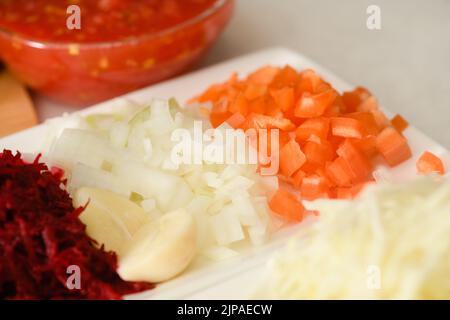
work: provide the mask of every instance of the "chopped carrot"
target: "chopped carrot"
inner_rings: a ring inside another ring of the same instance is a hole
[[[270,199],[269,204],[270,209],[276,213],[283,217],[289,221],[293,222],[297,222],[302,221],[305,209],[295,195],[284,189],[279,188],[276,192],[274,196]]]
[[[341,157],[338,157],[331,163],[326,166],[326,173],[335,184],[337,186],[351,186],[354,178],[352,171],[349,165],[347,160]]]
[[[224,89],[224,84],[219,84],[221,85],[214,85],[212,86],[202,94],[199,96],[188,101],[190,102],[194,102],[196,101],[202,103],[202,102],[215,101],[219,98]]]
[[[229,118],[232,114],[227,110],[227,106],[228,102],[226,101],[221,100],[214,103],[210,115],[210,120],[213,127],[216,128]]]
[[[387,127],[377,136],[376,141],[376,146],[378,150],[390,166],[395,166],[409,159],[412,155],[411,150],[405,138],[401,134],[391,127]]]
[[[351,199],[355,198],[366,185],[371,183],[372,182],[368,182],[366,183],[362,183],[349,187],[340,187],[336,188],[336,198],[339,199]]]
[[[236,129],[241,127],[244,123],[246,120],[246,119],[241,113],[237,112],[236,112],[227,119],[226,121],[231,127]]]
[[[255,71],[245,78],[239,79],[235,73],[224,83],[213,85],[202,94],[191,100],[195,102],[211,102],[213,106],[208,115],[214,128],[225,121],[234,128],[253,129],[249,143],[258,151],[258,171],[273,164],[275,159],[280,165],[275,174],[284,182],[301,191],[303,198],[314,199],[318,197],[343,198],[353,198],[367,183],[371,183],[374,167],[381,155],[391,167],[411,158],[411,151],[406,139],[401,133],[407,125],[406,121],[398,115],[390,121],[379,107],[376,97],[368,90],[362,87],[341,94],[313,70],[298,71],[290,66],[279,67],[267,66]],[[275,211],[286,216],[292,220],[301,219],[292,212],[291,207],[298,207],[296,196],[279,190],[279,197],[273,201],[279,207]],[[439,163],[427,156],[418,162],[418,171],[432,170],[440,171]],[[284,208],[277,199],[283,199],[291,204]],[[278,139],[274,139],[269,133],[278,132]]]
[[[246,122],[246,129],[249,128],[262,129],[277,128],[282,130],[289,131],[295,128],[291,121],[287,119],[277,119],[272,117],[254,113],[252,113],[247,117]]]
[[[303,149],[304,153],[308,162],[320,166],[324,166],[326,162],[333,160],[335,153],[330,144],[326,141],[319,143],[313,141],[309,141],[305,143]]]
[[[379,108],[377,99],[373,96],[369,96],[367,97],[361,101],[361,103],[357,106],[356,111],[361,112],[370,112],[374,110],[378,110]]]
[[[399,132],[402,133],[409,125],[409,124],[401,115],[397,114],[391,119],[391,123],[394,128]]]
[[[318,75],[313,70],[309,69],[306,70],[300,73],[300,78],[299,82],[298,87],[299,92],[302,93],[308,92],[309,93],[313,93],[317,92],[317,89],[322,81]]]
[[[300,193],[303,199],[310,200],[314,200],[320,198],[328,198],[328,192],[329,188],[326,178],[316,175],[311,175],[302,179],[302,185],[301,183]]]
[[[376,137],[374,136],[369,136],[362,139],[349,139],[355,147],[365,155],[367,159],[370,159],[375,158],[378,152],[376,146]]]
[[[290,182],[296,187],[299,188],[301,186],[303,178],[306,176],[305,172],[301,170],[298,170],[292,177]]]
[[[353,144],[348,138],[339,147],[336,152],[339,156],[346,160],[351,171],[352,175],[352,182],[357,183],[367,181],[373,169],[371,164],[368,160]]]
[[[264,93],[265,95],[267,89],[265,86],[259,85],[250,84],[245,90],[244,93],[245,97],[249,100],[253,100],[260,97],[264,96]]]
[[[326,118],[311,118],[313,119],[308,119],[299,126],[296,130],[296,137],[297,141],[301,142],[309,140],[311,136],[316,136],[322,140],[326,140],[328,135],[330,123],[330,119]]]
[[[351,118],[356,120],[360,122],[362,134],[364,136],[374,136],[378,134],[380,130],[375,119],[374,115],[370,112],[353,112],[355,113],[350,113],[345,115],[345,117]]]
[[[290,66],[286,65],[288,66],[283,67],[276,75],[272,81],[272,85],[276,88],[281,88],[286,87],[288,86],[293,87],[299,82],[301,77],[297,72],[295,69]]]
[[[280,153],[280,167],[281,171],[285,176],[290,177],[306,162],[306,158],[299,145],[296,141],[292,139],[281,148]]]
[[[261,68],[249,75],[248,78],[249,82],[253,83],[257,85],[263,85],[265,86],[271,83],[272,81],[279,72],[281,70],[277,67],[271,66],[267,66],[262,68]]]
[[[356,138],[361,139],[363,136],[363,129],[361,124],[358,120],[350,118],[341,117],[331,118],[331,131],[333,135],[338,136],[350,138]]]
[[[289,87],[284,87],[284,88],[272,90],[271,94],[274,100],[277,105],[282,111],[286,111],[294,107],[295,101],[295,96],[294,89]]]
[[[427,174],[435,172],[441,174],[442,176],[445,172],[443,161],[438,157],[432,153],[428,151],[425,151],[417,161],[416,164],[417,169],[418,173],[423,174]]]
[[[249,107],[249,103],[247,98],[246,98],[244,94],[238,94],[233,100],[229,108],[229,111],[233,113],[239,113],[245,117],[248,113]]]
[[[371,96],[370,92],[366,89],[362,87],[357,87],[352,91],[348,92],[344,92],[342,96],[343,102],[346,107],[347,112],[355,112],[360,105]]]
[[[332,103],[336,99],[337,95],[336,91],[332,89],[318,94],[313,95],[308,92],[304,92],[298,102],[295,108],[295,116],[301,118],[310,118],[317,117],[321,116]]]
[[[391,125],[390,121],[389,120],[383,112],[382,112],[378,109],[374,110],[372,110],[371,113],[373,114],[375,121],[380,129],[381,130]]]

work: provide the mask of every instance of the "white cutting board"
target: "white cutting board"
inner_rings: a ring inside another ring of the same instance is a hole
[[[267,244],[244,253],[238,257],[223,262],[206,265],[193,266],[182,275],[175,279],[159,286],[154,290],[129,296],[129,298],[148,299],[245,299],[249,297],[263,273],[265,265],[274,252],[278,251],[297,228],[301,228],[308,221],[301,224],[283,230],[273,237]],[[82,114],[101,112],[108,112],[116,107],[126,105],[131,101],[139,103],[146,103],[152,98],[166,98],[175,97],[182,102],[201,92],[210,84],[226,80],[232,72],[238,72],[240,76],[248,73],[259,67],[269,64],[282,66],[288,64],[298,69],[312,68],[339,90],[348,90],[354,88],[333,74],[304,56],[283,48],[272,48],[224,62],[214,66],[134,92],[81,111]],[[443,147],[412,126],[405,131],[405,135],[408,139],[413,153],[412,159],[391,170],[392,177],[397,180],[407,180],[415,177],[415,162],[423,151],[427,150],[443,157],[448,169],[450,161],[449,152]],[[0,139],[0,148],[19,150],[24,153],[38,153],[46,135],[46,125],[43,124],[10,136]]]

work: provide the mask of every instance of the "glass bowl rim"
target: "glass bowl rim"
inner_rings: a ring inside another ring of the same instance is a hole
[[[127,45],[134,45],[139,43],[164,37],[170,34],[172,34],[196,24],[204,20],[205,20],[219,11],[229,3],[233,2],[233,0],[216,0],[213,5],[212,5],[197,15],[178,24],[156,32],[150,33],[146,33],[132,37],[118,40],[90,42],[78,42],[74,41],[70,42],[48,41],[29,39],[24,36],[1,27],[0,28],[0,35],[4,35],[9,38],[26,44],[31,47],[40,48],[52,48],[57,49],[68,48],[72,46],[77,46],[80,50],[84,49],[95,48],[97,49],[102,48],[115,47]]]

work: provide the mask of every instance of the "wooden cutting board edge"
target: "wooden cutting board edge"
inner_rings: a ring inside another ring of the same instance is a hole
[[[0,71],[0,137],[8,135],[33,126],[38,123],[38,119],[36,111],[31,98],[27,90],[23,84],[7,71]]]

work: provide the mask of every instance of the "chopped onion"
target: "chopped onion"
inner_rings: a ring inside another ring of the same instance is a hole
[[[219,164],[204,158],[197,164],[175,164],[171,158],[171,152],[175,144],[171,139],[173,130],[180,128],[187,129],[194,137],[194,121],[199,120],[193,108],[181,108],[173,98],[169,102],[162,100],[154,100],[147,106],[137,110],[135,105],[121,109],[117,113],[97,114],[78,119],[78,124],[70,124],[76,129],[65,129],[60,136],[56,129],[49,153],[51,163],[64,169],[70,177],[68,186],[72,191],[85,186],[109,190],[131,198],[136,194],[140,195],[134,200],[154,219],[158,219],[167,212],[182,207],[196,219],[198,246],[203,255],[213,260],[222,259],[236,255],[236,251],[227,247],[238,242],[258,245],[264,242],[272,230],[272,223],[271,212],[267,205],[267,199],[278,187],[278,177],[259,177],[256,164]],[[225,123],[218,127],[216,133],[225,134],[231,127]],[[212,127],[207,121],[202,126],[204,130]],[[198,141],[193,141],[193,148],[201,146]],[[221,145],[220,138],[210,143]],[[204,141],[203,150],[209,144]]]

